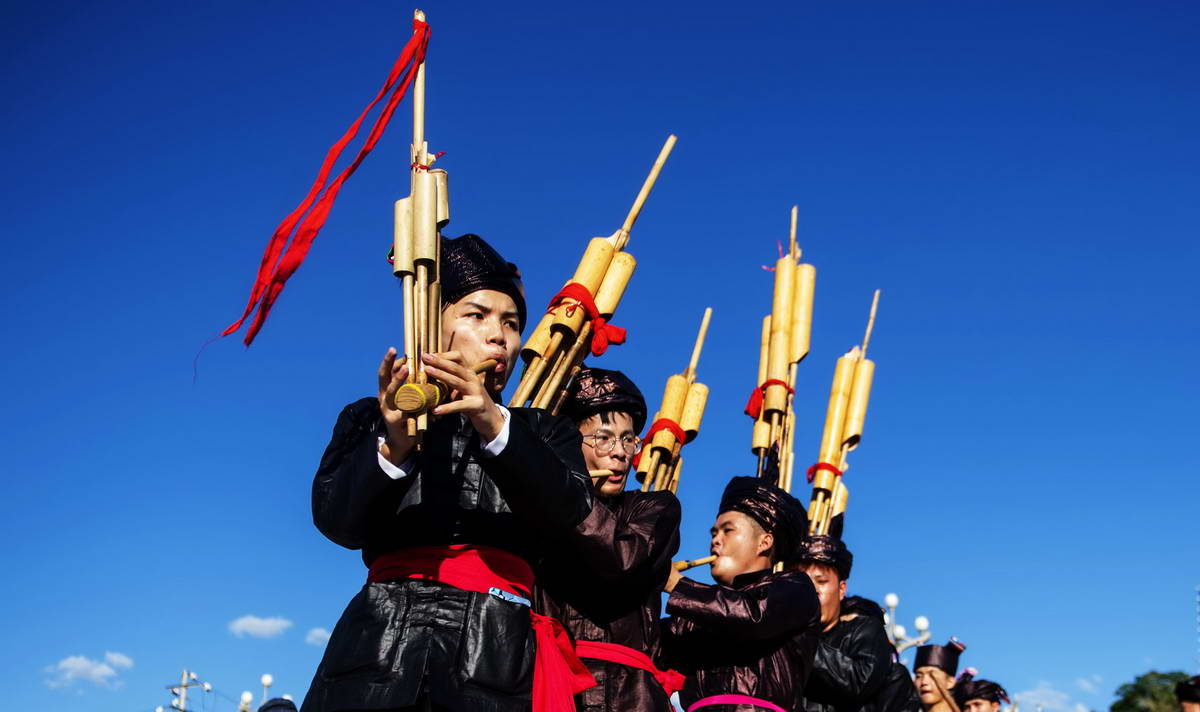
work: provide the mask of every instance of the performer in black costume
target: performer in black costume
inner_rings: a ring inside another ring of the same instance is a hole
[[[989,680],[968,678],[964,680],[961,676],[954,687],[954,697],[961,712],[1000,712],[1001,703],[1009,703],[1009,696],[1005,689],[997,683]]]
[[[881,608],[875,602],[856,596],[846,597],[847,582],[852,568],[853,556],[842,540],[844,514],[837,514],[831,524],[829,535],[810,535],[801,546],[798,561],[790,566],[806,572],[812,580],[821,603],[822,636],[816,651],[812,677],[805,689],[805,709],[810,712],[919,712],[920,704],[914,684],[906,669],[897,662],[894,648],[887,636]]]
[[[361,550],[369,580],[349,604],[335,628],[303,706],[304,712],[376,709],[527,712],[540,695],[544,704],[549,694],[533,693],[534,682],[554,686],[569,710],[570,695],[591,682],[589,673],[573,655],[565,635],[529,610],[533,567],[539,563],[550,544],[574,529],[592,511],[592,487],[581,456],[580,432],[567,417],[552,417],[546,411],[499,406],[499,396],[515,362],[527,313],[518,271],[477,235],[442,240],[443,353],[425,355],[426,373],[454,389],[454,400],[438,407],[419,451],[407,433],[404,415],[391,406],[393,394],[407,377],[408,367],[390,348],[380,368],[378,395],[351,403],[341,412],[313,483],[313,518],[320,532],[339,545]],[[478,378],[470,367],[487,359],[497,359],[498,367]]]
[[[708,585],[685,578],[672,569],[667,588],[670,593],[666,607],[671,617],[664,620],[664,660],[689,676],[679,696],[686,710],[713,712],[797,712],[803,708],[804,690],[809,681],[820,632],[820,605],[810,577],[799,571],[772,572],[774,563],[793,559],[808,527],[805,509],[793,496],[757,477],[735,477],[725,488],[712,534],[711,552],[719,557],[711,564],[711,574],[718,584]]]
[[[918,647],[914,662],[915,681],[920,701],[926,712],[952,712],[952,696],[955,685],[959,659],[966,646],[953,637],[946,645],[927,645]]]
[[[679,544],[680,505],[674,494],[666,490],[647,492],[624,490],[629,471],[647,415],[646,403],[639,389],[622,372],[584,367],[576,378],[563,411],[578,425],[583,437],[582,455],[589,470],[608,470],[614,474],[596,478],[593,511],[562,541],[551,561],[538,572],[537,606],[563,623],[576,641],[576,650],[596,679],[598,685],[581,693],[576,707],[587,712],[670,712],[669,694],[683,679],[676,673],[659,670],[661,594]]]

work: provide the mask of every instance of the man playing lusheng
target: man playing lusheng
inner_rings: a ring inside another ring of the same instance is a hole
[[[840,538],[842,515],[838,515],[829,535],[809,536],[803,544],[795,567],[806,572],[812,580],[820,600],[822,635],[816,651],[812,676],[805,690],[805,708],[807,712],[918,712],[920,706],[914,685],[906,670],[894,658],[894,649],[886,633],[881,609],[872,601],[857,596],[844,597],[854,557]]]
[[[915,681],[921,704],[927,712],[952,712],[951,695],[956,683],[956,677],[960,655],[967,647],[952,637],[946,646],[932,645],[921,646],[917,650],[914,662]]]
[[[407,432],[405,415],[393,407],[393,395],[408,375],[408,367],[390,348],[380,368],[378,395],[352,403],[341,412],[313,483],[313,517],[322,534],[344,547],[361,550],[369,581],[350,602],[334,630],[303,707],[305,712],[376,709],[525,712],[550,698],[543,686],[559,684],[557,699],[570,707],[570,695],[591,683],[590,675],[571,651],[566,635],[549,619],[531,615],[532,567],[544,556],[546,544],[574,528],[591,511],[591,485],[580,452],[580,433],[567,418],[554,418],[544,411],[498,406],[499,397],[519,351],[526,310],[518,272],[478,236],[442,240],[441,280],[443,353],[424,355],[425,373],[452,388],[452,400],[439,406],[419,448]],[[494,358],[498,365],[479,378],[470,366]]]
[[[1010,699],[1005,689],[996,682],[983,679],[969,679],[957,681],[954,691],[955,700],[961,712],[1000,712],[1001,702],[1008,703]]]
[[[776,561],[792,560],[808,526],[804,507],[788,493],[755,477],[733,477],[724,491],[712,534],[711,553],[717,556],[710,569],[717,584],[707,585],[682,577],[672,569],[667,588],[670,593],[666,607],[671,617],[664,620],[664,661],[689,675],[680,696],[687,712],[797,712],[803,708],[803,698],[820,632],[820,604],[808,575],[797,571],[771,572]]]
[[[593,511],[567,536],[539,573],[535,601],[542,611],[561,621],[576,641],[576,649],[598,683],[578,696],[577,709],[588,712],[670,712],[669,694],[683,678],[658,670],[661,593],[679,545],[680,504],[674,494],[666,490],[651,492],[625,491],[627,477],[648,412],[640,390],[621,372],[584,367],[577,377],[562,411],[576,423],[583,437],[582,455],[589,470],[610,470],[613,475],[595,478]]]

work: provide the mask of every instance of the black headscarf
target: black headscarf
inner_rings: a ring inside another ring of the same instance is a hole
[[[1200,676],[1195,676],[1187,680],[1179,682],[1175,688],[1175,694],[1179,702],[1187,702],[1200,703]]]
[[[293,701],[285,698],[273,698],[266,701],[263,705],[259,707],[258,712],[296,712],[297,709]]]
[[[570,390],[570,395],[563,408],[563,413],[577,422],[602,412],[624,412],[631,416],[635,433],[641,433],[647,419],[647,407],[643,395],[634,383],[620,371],[583,367],[575,378]]]
[[[841,539],[831,535],[814,535],[806,538],[799,550],[798,561],[800,565],[813,564],[820,564],[832,567],[837,571],[840,580],[845,581],[849,578],[853,562],[853,556]]]
[[[494,290],[510,296],[516,304],[519,317],[520,329],[524,331],[527,315],[523,286],[518,268],[503,258],[498,252],[479,236],[472,234],[467,234],[457,238],[441,238],[441,297],[443,304],[453,304],[470,293],[482,290]]]
[[[984,679],[973,679],[957,683],[952,692],[957,703],[960,708],[964,707],[969,700],[976,699],[982,699],[989,702],[1002,703],[1009,703],[1009,696],[1005,689],[998,683]]]
[[[730,480],[723,493],[718,512],[738,511],[752,518],[773,535],[775,542],[775,556],[777,560],[790,561],[794,559],[808,528],[806,510],[796,498],[783,490],[758,477],[736,477]]]
[[[918,646],[915,658],[913,670],[928,666],[937,667],[952,677],[956,676],[960,655],[967,647],[953,636],[945,646],[935,645]]]

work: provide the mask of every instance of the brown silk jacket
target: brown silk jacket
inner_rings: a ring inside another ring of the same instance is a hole
[[[650,492],[628,491],[614,497],[597,497],[590,514],[560,543],[538,571],[534,605],[542,612],[559,619],[576,640],[607,642],[631,647],[649,655],[661,668],[659,624],[662,588],[667,578],[671,561],[679,546],[680,503],[669,491]],[[578,712],[671,712],[669,698],[649,673],[614,663],[584,659],[599,684],[577,696]]]
[[[737,576],[731,586],[702,584],[685,578],[678,583],[668,599],[666,608],[671,617],[663,620],[663,646],[666,662],[689,676],[680,698],[685,709],[699,699],[722,694],[739,694],[765,700],[791,712],[803,710],[804,690],[812,669],[815,651],[821,635],[819,600],[808,575],[802,572],[774,572],[764,570]],[[705,708],[705,712],[747,712],[761,707],[721,705]]]

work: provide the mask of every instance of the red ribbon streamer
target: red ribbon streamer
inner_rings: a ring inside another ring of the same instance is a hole
[[[640,461],[641,456],[657,432],[665,430],[670,431],[675,438],[677,442],[686,444],[691,442],[695,436],[687,437],[685,432],[678,423],[673,420],[665,418],[658,418],[651,426],[643,439],[642,447],[632,460],[632,466],[636,469]]]
[[[592,295],[585,286],[576,282],[569,282],[551,299],[547,312],[551,312],[566,299],[574,299],[576,303],[566,305],[567,315],[572,316],[576,308],[582,307],[591,321],[593,328],[591,347],[592,355],[598,357],[606,352],[610,344],[619,345],[625,342],[627,334],[625,329],[608,323],[600,314]]]
[[[744,411],[750,417],[756,419],[760,416],[763,404],[765,391],[768,386],[776,385],[784,387],[790,395],[795,391],[784,381],[777,379],[768,379],[755,388],[750,396]]]
[[[580,658],[599,660],[632,667],[650,673],[664,690],[668,697],[682,688],[686,679],[684,675],[674,670],[659,670],[654,664],[651,658],[643,652],[624,645],[594,641],[576,641],[575,652]]]
[[[843,472],[835,466],[829,463],[823,462],[818,462],[808,468],[806,475],[808,484],[813,482],[818,471],[824,470],[832,472],[835,476],[839,477],[843,475]]]
[[[528,563],[510,552],[486,546],[451,545],[444,547],[430,546],[406,548],[380,556],[369,566],[368,581],[373,582],[401,579],[418,579],[440,582],[462,590],[487,594],[492,587],[529,597],[535,581],[533,572]],[[575,712],[574,695],[597,684],[595,679],[576,654],[570,638],[560,622],[553,618],[535,613],[530,610],[530,619],[536,645],[533,687],[533,712]]]
[[[333,204],[343,184],[373,149],[385,130],[399,102],[416,76],[417,69],[424,60],[430,33],[429,26],[422,21],[413,20],[414,33],[395,62],[383,87],[339,140],[328,150],[315,181],[304,199],[277,227],[265,250],[247,306],[242,316],[222,332],[222,337],[237,331],[257,306],[258,310],[244,338],[244,343],[249,346],[259,331],[287,281],[304,260],[313,242],[327,219]],[[334,165],[349,142],[354,139],[367,115],[390,90],[392,93],[353,162],[339,174],[319,198]],[[295,228],[295,234],[288,245],[289,236]]]

